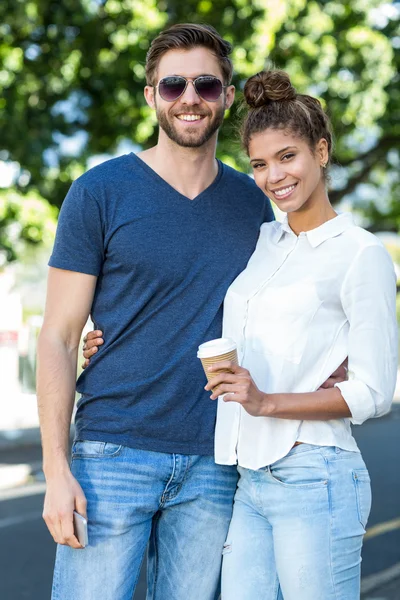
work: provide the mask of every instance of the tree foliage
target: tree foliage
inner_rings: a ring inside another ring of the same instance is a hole
[[[6,263],[21,258],[29,247],[51,243],[54,237],[56,226],[57,209],[43,199],[34,191],[28,193],[22,198],[20,194],[14,190],[2,190],[0,194],[0,269]]]
[[[125,139],[146,148],[156,143],[157,131],[154,115],[145,104],[143,96],[145,54],[151,40],[160,30],[175,22],[208,22],[234,44],[235,84],[240,91],[246,78],[271,62],[289,71],[298,90],[317,95],[328,109],[336,132],[336,168],[332,172],[333,185],[332,198],[336,203],[350,194],[356,204],[361,203],[370,218],[392,229],[400,229],[399,175],[400,90],[398,72],[400,36],[398,5],[375,0],[332,1],[275,0],[64,0],[1,0],[0,9],[0,159],[17,161],[22,168],[15,185],[21,195],[33,189],[56,206],[60,205],[72,180],[85,170],[88,158],[99,153],[113,153]],[[237,137],[238,107],[237,102],[227,116],[219,141],[219,157],[242,169],[249,169]]]

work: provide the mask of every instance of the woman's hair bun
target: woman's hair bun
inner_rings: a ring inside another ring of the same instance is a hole
[[[296,99],[296,90],[292,85],[289,77],[287,73],[280,70],[266,70],[258,73],[247,80],[244,89],[244,93],[245,99],[248,105],[253,108],[258,108],[271,102],[282,101],[288,101]]]

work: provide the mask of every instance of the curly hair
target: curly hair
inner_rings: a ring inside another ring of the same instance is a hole
[[[325,138],[328,145],[329,160],[332,154],[333,141],[330,121],[318,99],[308,95],[298,94],[293,86],[287,73],[281,70],[272,69],[260,72],[248,79],[244,88],[244,95],[248,110],[242,125],[241,134],[243,144],[248,154],[249,145],[251,138],[254,134],[262,132],[269,128],[287,130],[304,139],[313,151],[320,138]]]

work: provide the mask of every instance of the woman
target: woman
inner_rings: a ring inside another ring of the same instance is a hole
[[[257,184],[287,216],[282,223],[263,224],[257,246],[247,266],[229,288],[224,305],[224,335],[237,341],[241,367],[226,364],[233,374],[218,374],[206,387],[207,391],[217,387],[220,394],[216,432],[216,463],[237,464],[240,475],[231,524],[224,550],[222,581],[222,600],[356,600],[360,596],[360,552],[371,503],[370,478],[350,429],[350,422],[358,424],[389,411],[397,371],[397,334],[395,312],[395,277],[392,262],[384,247],[372,234],[354,225],[350,214],[336,214],[327,195],[325,170],[331,158],[332,140],[328,118],[317,99],[296,93],[286,73],[267,70],[248,79],[244,92],[249,109],[241,132]],[[321,384],[348,357],[348,380],[330,389],[320,389]]]
[[[242,133],[257,184],[287,216],[283,223],[263,224],[257,247],[246,268],[229,288],[224,305],[224,336],[236,340],[241,367],[225,364],[231,373],[217,374],[205,389],[218,388],[220,394],[215,443],[216,463],[237,464],[240,476],[230,529],[224,548],[221,600],[357,600],[360,592],[360,553],[371,502],[369,475],[350,430],[350,422],[359,424],[390,409],[397,369],[397,335],[395,315],[395,275],[390,257],[377,239],[354,224],[349,214],[336,215],[326,192],[326,169],[333,149],[329,121],[317,99],[296,93],[284,71],[265,71],[248,79],[244,96],[249,107]],[[320,387],[348,356],[348,380],[328,390]]]

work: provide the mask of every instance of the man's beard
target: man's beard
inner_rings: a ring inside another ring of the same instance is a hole
[[[175,115],[171,114],[170,116],[164,111],[159,110],[156,106],[156,112],[159,125],[170,139],[178,145],[182,147],[193,148],[200,147],[210,140],[212,136],[216,133],[223,123],[225,110],[223,106],[221,107],[210,121],[207,127],[201,131],[191,130],[184,132],[179,132],[174,124]],[[208,117],[207,113],[194,112],[193,110],[187,110],[187,114],[200,114]],[[181,110],[178,114],[181,114],[185,111]]]

